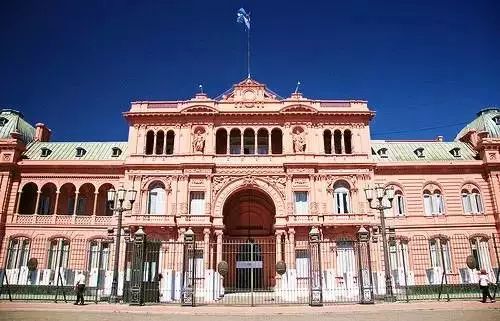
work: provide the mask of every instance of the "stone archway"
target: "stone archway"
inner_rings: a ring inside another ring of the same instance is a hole
[[[260,236],[262,237],[274,235],[275,214],[276,212],[273,200],[268,195],[261,191],[253,188],[239,190],[232,194],[226,201],[223,208],[223,213],[224,235],[236,237],[239,236],[253,237]]]

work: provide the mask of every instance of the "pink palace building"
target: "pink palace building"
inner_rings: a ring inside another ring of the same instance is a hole
[[[482,109],[450,142],[443,139],[396,141],[370,139],[370,123],[375,115],[365,100],[313,100],[296,91],[284,99],[257,81],[247,78],[214,99],[198,92],[192,99],[172,101],[135,101],[123,115],[129,125],[128,139],[117,142],[50,142],[51,130],[43,123],[29,124],[18,111],[3,108],[0,115],[0,261],[3,285],[73,285],[75,271],[84,271],[88,278],[87,288],[96,288],[95,297],[110,296],[115,257],[116,228],[119,215],[107,207],[107,192],[111,189],[135,190],[137,194],[131,210],[123,212],[122,223],[126,235],[120,239],[118,294],[124,296],[130,276],[130,257],[126,243],[138,231],[144,232],[147,239],[160,242],[154,259],[145,258],[144,280],[157,288],[160,302],[179,302],[183,279],[183,241],[186,230],[195,234],[196,252],[189,260],[196,272],[196,298],[205,302],[221,302],[250,287],[275,302],[307,302],[309,269],[308,241],[311,230],[318,231],[320,238],[323,301],[328,302],[355,300],[359,297],[359,275],[356,245],[357,232],[363,228],[370,232],[372,280],[374,295],[385,294],[384,266],[380,211],[371,209],[364,190],[377,185],[394,189],[394,201],[383,199],[382,204],[393,206],[383,211],[389,239],[388,247],[392,284],[396,295],[401,287],[440,284],[444,274],[448,284],[477,284],[477,272],[466,266],[466,256],[473,255],[494,281],[498,271],[498,235],[500,228],[500,108]],[[224,276],[217,271],[220,262],[227,262],[228,273]],[[277,273],[276,262],[286,262],[286,272]],[[29,258],[37,258],[37,267],[28,269]],[[252,281],[241,273],[253,267]],[[259,245],[250,249],[248,241]]]

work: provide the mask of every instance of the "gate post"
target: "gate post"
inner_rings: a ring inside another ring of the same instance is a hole
[[[309,306],[323,306],[322,280],[321,252],[320,243],[320,232],[316,226],[313,226],[309,233],[309,247],[310,257],[309,276],[310,298]]]
[[[371,268],[370,245],[369,241],[370,237],[369,232],[362,225],[357,232],[358,244],[358,257],[360,293],[360,304],[374,304],[373,293],[372,273]]]
[[[136,306],[144,305],[143,278],[144,247],[146,242],[146,235],[141,226],[134,234],[134,245],[132,253],[133,254],[131,279],[130,286],[131,299],[130,300],[130,305]]]
[[[183,270],[183,282],[181,302],[182,306],[195,306],[195,295],[196,291],[195,286],[195,273],[196,269],[195,266],[196,262],[195,261],[196,256],[195,249],[196,245],[195,240],[195,234],[190,227],[184,234],[184,247]]]

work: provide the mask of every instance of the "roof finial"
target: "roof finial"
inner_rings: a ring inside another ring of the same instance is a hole
[[[297,83],[296,88],[294,93],[297,94],[298,92],[299,87],[300,85],[300,81],[297,81]]]
[[[201,94],[205,93],[203,91],[203,85],[201,84],[199,84],[200,92]]]

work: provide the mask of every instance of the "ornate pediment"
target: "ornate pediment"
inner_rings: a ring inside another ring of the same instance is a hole
[[[265,102],[274,102],[283,99],[270,90],[264,85],[252,79],[248,78],[234,85],[230,90],[219,96],[221,102],[232,102],[235,104],[235,108],[261,108]]]
[[[187,107],[182,110],[181,109],[181,113],[187,114],[190,113],[194,113],[211,114],[218,113],[218,110],[210,106],[204,105],[194,105],[196,106],[191,106]]]
[[[294,104],[292,105],[286,106],[280,110],[280,113],[317,113],[318,111],[314,108],[310,106],[303,104]]]

